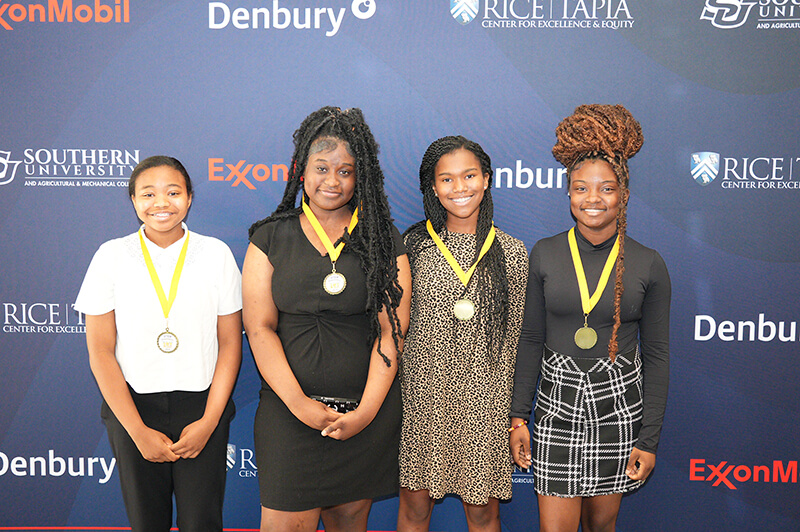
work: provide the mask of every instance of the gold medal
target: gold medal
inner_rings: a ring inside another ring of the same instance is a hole
[[[171,332],[167,329],[158,336],[157,341],[157,345],[160,350],[165,353],[170,353],[174,352],[177,348],[179,343],[177,336]]]
[[[165,329],[157,338],[157,346],[163,353],[172,353],[177,349],[179,344],[177,336],[173,333],[169,331],[168,325],[168,318],[171,307],[174,302],[177,295],[178,284],[184,264],[188,248],[189,237],[188,230],[176,264],[172,279],[169,296],[165,294],[149,253],[145,243],[143,233],[144,229],[141,229],[139,233],[140,243],[144,260],[163,311],[164,318],[167,322]]]
[[[575,344],[581,349],[588,350],[595,346],[597,342],[597,333],[592,327],[585,326],[578,329],[575,334],[574,337]]]
[[[472,319],[474,317],[476,310],[474,303],[467,299],[459,299],[455,304],[453,310],[455,317],[460,320],[465,321]]]
[[[336,263],[345,245],[343,241],[335,248],[320,223],[311,209],[304,200],[301,203],[303,211],[326,250],[332,266],[332,272],[325,277],[323,281],[323,288],[329,295],[339,295],[346,287],[346,279],[344,275],[336,271]],[[351,221],[347,230],[350,235],[358,222],[358,208],[356,208],[351,217]]]
[[[464,272],[453,255],[435,231],[430,220],[426,220],[426,225],[427,231],[450,266],[466,289],[472,276],[480,260],[485,256],[495,239],[496,232],[493,224],[484,242],[477,259],[472,265],[467,272]],[[472,319],[476,312],[476,305],[471,301],[465,298],[457,300],[453,308],[453,312],[456,318],[462,321],[466,321]]]
[[[619,235],[617,238],[606,261],[594,293],[590,296],[588,290],[587,282],[579,252],[575,235],[575,227],[568,232],[568,241],[578,284],[584,316],[584,325],[576,331],[574,338],[575,344],[581,349],[587,350],[593,348],[597,342],[597,334],[595,330],[588,326],[588,316],[599,300],[608,282],[613,267],[618,256],[619,246]]]
[[[331,295],[337,295],[345,289],[347,283],[345,276],[340,273],[334,271],[325,277],[323,283],[323,287],[326,292]]]

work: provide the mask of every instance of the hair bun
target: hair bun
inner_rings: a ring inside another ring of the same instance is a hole
[[[612,157],[620,157],[626,160],[634,156],[640,149],[644,141],[640,124],[624,106],[617,105],[588,104],[577,107],[573,113],[560,122],[556,129],[556,143],[552,150],[553,155],[560,163],[569,168],[577,160],[586,154],[594,152]]]

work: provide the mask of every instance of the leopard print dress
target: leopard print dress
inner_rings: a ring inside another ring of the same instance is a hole
[[[466,290],[435,244],[420,249],[412,261],[412,278],[411,321],[399,367],[403,404],[403,419],[400,449],[400,485],[411,490],[427,489],[434,500],[455,493],[467,504],[486,505],[488,498],[509,499],[512,493],[511,460],[508,441],[509,413],[515,360],[522,319],[528,270],[528,259],[524,243],[497,229],[496,239],[504,250],[509,288],[508,333],[500,353],[489,353],[486,331],[479,327],[476,318],[460,322],[453,313],[454,302],[463,296],[472,301],[479,301],[474,279]],[[443,229],[440,236],[465,272],[471,266],[476,246],[476,235],[453,233]]]

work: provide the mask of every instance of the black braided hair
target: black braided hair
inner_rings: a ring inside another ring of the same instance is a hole
[[[295,149],[283,198],[271,216],[254,223],[249,230],[250,237],[263,224],[276,220],[298,216],[302,211],[297,202],[310,152],[314,153],[317,148],[327,149],[331,141],[345,143],[348,151],[355,159],[356,184],[353,196],[348,205],[351,211],[359,207],[359,221],[352,235],[346,234],[333,245],[344,240],[347,250],[358,255],[366,276],[367,294],[367,314],[371,323],[370,344],[379,338],[378,350],[387,365],[391,366],[390,360],[381,351],[379,314],[383,308],[388,309],[392,328],[392,337],[399,354],[401,333],[397,310],[403,294],[397,275],[397,263],[393,241],[393,224],[383,182],[384,178],[378,159],[379,147],[365,121],[361,110],[357,108],[342,110],[337,107],[324,107],[307,116],[293,135]]]
[[[476,248],[473,263],[478,257],[481,249],[493,224],[493,202],[491,193],[493,173],[490,157],[479,144],[462,136],[447,136],[434,141],[427,149],[420,164],[419,176],[425,214],[435,231],[439,233],[445,226],[447,218],[447,211],[434,193],[435,169],[441,157],[463,148],[473,153],[480,163],[482,173],[488,174],[488,184],[480,204],[476,230]],[[487,332],[490,353],[500,353],[506,335],[508,324],[508,284],[504,251],[497,238],[478,264],[470,282],[479,285],[476,317]],[[415,260],[421,251],[435,245],[427,230],[425,219],[409,227],[405,234],[412,271],[416,268]],[[442,240],[447,242],[447,234]]]
[[[557,126],[556,133],[557,141],[552,150],[554,157],[568,169],[568,182],[574,170],[578,169],[585,161],[600,160],[605,161],[612,167],[620,187],[620,205],[617,217],[617,229],[619,236],[619,254],[616,266],[614,297],[614,323],[608,348],[609,356],[613,363],[618,353],[618,330],[620,326],[621,298],[624,290],[622,279],[625,268],[624,263],[624,248],[627,225],[627,207],[629,196],[629,173],[627,160],[635,155],[643,144],[644,140],[640,125],[626,108],[620,105],[609,105],[592,104],[578,106],[572,115],[566,118]]]

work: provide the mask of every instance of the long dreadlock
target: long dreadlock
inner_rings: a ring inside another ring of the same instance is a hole
[[[446,210],[434,193],[435,169],[442,156],[452,153],[459,149],[465,149],[473,153],[480,163],[482,173],[489,175],[488,184],[479,207],[476,234],[476,247],[473,262],[477,260],[481,249],[493,224],[493,202],[491,193],[493,172],[490,158],[479,144],[462,136],[447,136],[434,141],[425,152],[420,167],[419,176],[425,214],[437,234],[445,227],[447,216]],[[499,240],[495,241],[478,264],[470,282],[477,283],[479,289],[478,314],[476,318],[489,334],[489,353],[499,352],[502,348],[508,324],[508,283],[506,273],[505,255]],[[415,260],[421,251],[435,245],[427,230],[424,220],[409,227],[405,233],[412,269],[415,269]]]
[[[392,328],[392,335],[396,349],[400,350],[401,331],[397,311],[403,292],[397,277],[397,264],[393,242],[393,226],[388,202],[383,185],[384,178],[378,159],[379,147],[363,117],[361,110],[357,108],[342,110],[336,107],[324,107],[308,115],[293,135],[295,148],[288,179],[282,200],[274,212],[268,217],[253,224],[249,230],[250,237],[262,225],[271,221],[298,216],[302,211],[297,202],[297,197],[302,187],[302,179],[310,155],[322,150],[335,149],[337,142],[345,142],[348,153],[355,158],[356,185],[352,199],[347,203],[350,210],[359,209],[359,221],[351,236],[348,232],[334,244],[344,241],[347,249],[358,256],[366,276],[367,296],[367,314],[371,323],[370,345],[378,337],[378,350],[387,366],[391,366],[390,360],[381,352],[379,314],[383,308],[388,309]]]
[[[614,323],[608,348],[609,356],[613,362],[618,352],[617,336],[621,321],[620,315],[621,299],[624,290],[622,279],[625,268],[624,263],[624,248],[627,225],[627,207],[629,196],[629,173],[627,161],[638,152],[644,141],[640,125],[626,108],[620,105],[607,105],[592,104],[578,106],[572,115],[564,119],[556,129],[557,140],[552,152],[555,158],[567,168],[569,176],[586,161],[595,160],[603,160],[612,167],[620,187],[620,205],[617,217],[617,228],[619,236],[619,255],[617,260],[614,293]]]

